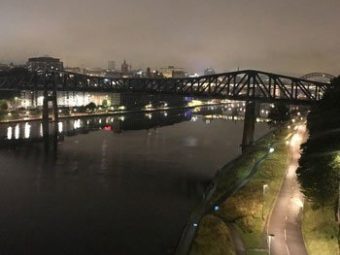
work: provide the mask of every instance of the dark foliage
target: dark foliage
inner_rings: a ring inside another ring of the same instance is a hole
[[[334,204],[337,199],[338,193],[338,188],[340,165],[340,76],[333,80],[331,85],[320,102],[312,107],[310,114],[308,116],[308,122],[307,126],[309,131],[309,139],[303,146],[302,156],[299,162],[300,166],[297,173],[303,191],[307,198],[315,202],[315,205]]]
[[[267,117],[271,120],[267,123],[272,127],[278,126],[287,121],[291,118],[290,117],[289,107],[282,103],[278,103],[274,105],[274,108],[271,108],[269,113]]]
[[[96,107],[96,104],[92,102],[91,102],[85,106],[86,108],[87,109],[91,111],[94,111]]]

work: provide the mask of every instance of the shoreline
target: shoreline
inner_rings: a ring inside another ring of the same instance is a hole
[[[115,116],[117,116],[135,113],[144,113],[159,112],[176,110],[187,109],[193,109],[202,107],[219,106],[223,105],[227,105],[230,103],[218,103],[214,104],[209,104],[194,106],[183,106],[169,107],[158,109],[142,109],[138,110],[122,111],[109,112],[97,113],[92,113],[76,114],[65,116],[59,116],[59,120],[64,119],[82,118],[91,117]],[[24,122],[28,122],[41,121],[44,119],[41,117],[34,117],[36,118],[31,118],[8,120],[0,120],[0,125],[3,124],[19,123]],[[54,122],[53,118],[49,118],[49,122],[50,121]]]
[[[203,198],[196,208],[193,209],[191,214],[182,232],[182,234],[177,244],[175,254],[178,255],[186,255],[190,253],[192,245],[197,235],[199,222],[201,221],[203,217],[213,211],[213,205],[212,200],[217,188],[219,180],[223,177],[224,174],[229,172],[235,169],[237,164],[245,159],[246,156],[255,151],[256,146],[270,137],[275,130],[270,130],[270,131],[257,139],[254,143],[245,153],[240,155],[226,163],[222,168],[218,169],[214,177],[212,178],[211,183],[213,185],[208,185],[207,190],[203,195]],[[230,191],[229,189],[224,192],[228,196],[223,196],[223,200],[224,200],[236,193],[239,189],[246,185],[256,172],[258,164],[262,162],[268,154],[268,149],[262,156],[257,158],[256,162],[252,164],[250,172],[247,176],[238,181],[236,185]],[[220,202],[216,201],[214,202],[217,204]]]
[[[261,139],[256,140],[253,151],[250,152],[251,157],[250,161],[247,154],[240,156],[241,165],[240,163],[234,165],[237,178],[228,175],[223,178],[227,180],[220,184],[220,194],[217,194],[217,199],[212,200],[210,206],[214,209],[209,211],[200,219],[204,224],[212,215],[221,222],[217,225],[213,222],[209,222],[204,225],[200,224],[191,245],[185,254],[197,255],[210,253],[217,250],[229,255],[242,254],[267,254],[268,249],[267,244],[268,233],[266,234],[268,221],[275,206],[277,197],[282,192],[281,187],[285,180],[287,171],[290,167],[291,149],[291,136],[298,131],[293,131],[286,125],[272,131],[279,131],[271,138],[270,148],[276,148],[270,154],[268,153],[259,159],[260,155],[258,151],[262,151],[266,148],[261,143]],[[244,184],[242,185],[234,185],[234,192],[228,195],[228,191],[235,180]],[[257,160],[252,160],[255,156]],[[232,182],[225,178],[230,178]],[[273,231],[268,231],[271,235]],[[247,176],[243,177],[246,172]],[[232,228],[228,227],[233,224]],[[268,134],[263,137],[265,139]],[[254,168],[258,168],[254,172]]]

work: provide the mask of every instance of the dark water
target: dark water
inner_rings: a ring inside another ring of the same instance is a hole
[[[40,135],[40,122],[0,125],[0,134],[2,138],[0,153],[0,254],[161,254],[172,254],[191,210],[200,200],[207,185],[214,175],[217,169],[240,153],[239,145],[242,137],[243,122],[217,119],[209,121],[202,114],[225,114],[221,107],[208,110],[204,109],[198,115],[191,110],[160,112],[147,115],[143,113],[123,116],[87,118],[63,121],[58,144],[46,153]],[[258,123],[256,130],[257,137],[268,131],[265,123]]]

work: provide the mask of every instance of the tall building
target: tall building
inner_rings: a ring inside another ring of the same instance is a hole
[[[146,72],[146,76],[147,78],[151,78],[152,76],[151,68],[149,67],[147,67]]]
[[[122,74],[128,74],[131,69],[131,66],[127,64],[126,60],[125,59],[121,66],[121,70]]]
[[[33,58],[29,58],[27,64],[27,69],[30,71],[34,72],[43,73],[49,71],[63,71],[63,62],[60,61],[60,59],[51,57],[35,57]]]
[[[114,61],[108,61],[108,69],[109,71],[113,71],[116,70],[116,62]]]
[[[173,66],[169,66],[165,68],[161,68],[161,71],[162,73],[165,78],[181,78],[185,77],[185,73],[182,68],[177,68]]]

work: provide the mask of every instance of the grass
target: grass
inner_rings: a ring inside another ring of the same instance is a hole
[[[287,135],[287,130],[282,130],[273,138],[271,134],[261,139],[248,151],[237,160],[223,168],[217,178],[217,188],[211,199],[213,204],[220,200],[220,210],[214,215],[218,216],[221,225],[228,226],[223,222],[231,222],[235,223],[244,242],[247,250],[247,254],[257,255],[266,254],[266,242],[264,230],[266,219],[271,209],[282,182],[288,162],[288,150],[284,140]],[[214,246],[214,249],[227,250],[234,253],[234,248],[231,243],[226,242],[222,243],[216,242],[217,238],[214,229],[215,225],[207,222],[203,225],[201,221],[199,230],[193,243],[191,254],[225,254],[223,253],[212,253],[209,249]],[[226,191],[234,188],[235,184],[248,176],[257,161],[267,154],[268,150],[268,144],[275,143],[275,152],[269,155],[258,165],[256,173],[245,186],[227,199],[223,199]],[[264,194],[263,192],[263,184],[269,185]],[[206,245],[211,241],[212,245]],[[206,239],[203,244],[203,239]]]
[[[228,255],[234,255],[236,254],[234,250],[229,230],[225,223],[220,219],[214,215],[208,214],[202,218],[198,232],[197,238],[195,239],[191,250],[189,255],[202,255],[206,254],[213,255],[221,255],[219,254]]]
[[[318,255],[322,254],[327,255],[334,255],[339,254],[339,249],[337,235],[338,237],[338,226],[335,220],[334,207],[328,206],[321,207],[315,208],[311,202],[305,202],[304,207],[303,219],[302,226],[302,230],[305,242],[309,255]]]
[[[244,242],[247,249],[260,249],[266,248],[266,237],[264,231],[265,224],[277,194],[280,189],[288,162],[288,151],[285,145],[281,144],[276,147],[276,152],[272,154],[260,164],[257,172],[247,185],[231,197],[222,203],[219,213],[220,217],[230,222],[234,222],[238,226],[239,232]],[[268,187],[263,193],[263,185],[268,185]]]
[[[255,163],[261,158],[267,154],[269,146],[272,142],[272,134],[270,133],[261,139],[253,146],[240,157],[223,167],[220,171],[220,173],[216,181],[216,190],[211,198],[211,202],[214,203],[222,199],[226,192],[227,188],[233,189],[237,182],[242,180],[247,177],[250,173]]]

